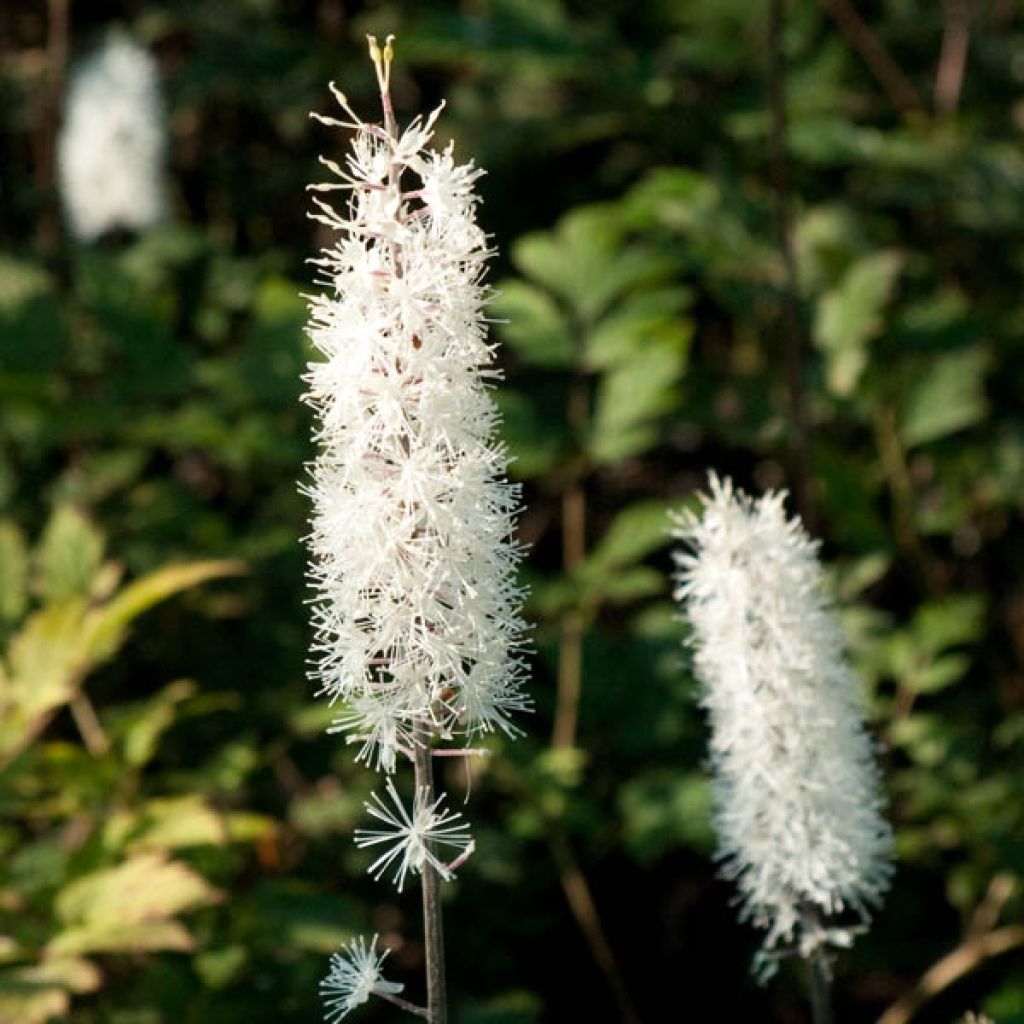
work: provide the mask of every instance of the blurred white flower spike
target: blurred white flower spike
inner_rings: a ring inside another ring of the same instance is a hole
[[[157,65],[149,52],[121,32],[111,32],[97,51],[83,61],[71,78],[58,143],[58,182],[70,232],[79,242],[90,242],[114,230],[142,231],[161,220],[166,212],[165,165],[167,130]]]
[[[827,947],[848,946],[889,885],[892,832],[885,818],[873,743],[866,731],[856,678],[847,664],[840,627],[826,597],[817,548],[797,518],[786,519],[783,493],[768,493],[756,501],[712,475],[701,516],[688,512],[678,515],[674,535],[685,547],[675,555],[678,568],[676,593],[691,627],[695,670],[710,723],[715,825],[723,874],[738,885],[744,918],[767,931],[755,968],[762,978],[770,975],[779,956],[792,951],[807,957],[824,957]],[[843,915],[854,914],[852,927]]]
[[[399,130],[390,99],[391,36],[382,48],[369,38],[383,109],[383,125],[364,123],[332,84],[343,117],[314,116],[322,123],[354,132],[344,164],[321,158],[334,179],[314,186],[314,219],[338,232],[338,240],[313,260],[322,292],[310,298],[309,338],[321,358],[308,366],[306,400],[315,411],[319,449],[305,490],[311,498],[312,679],[338,709],[331,729],[358,746],[355,759],[388,774],[384,798],[375,794],[365,807],[380,827],[357,830],[355,843],[378,854],[368,869],[377,879],[390,872],[400,892],[410,874],[419,877],[423,896],[427,1008],[405,1007],[437,1024],[446,1020],[439,887],[473,851],[468,825],[434,792],[433,758],[483,753],[473,742],[489,733],[520,734],[515,718],[530,708],[525,682],[523,592],[516,579],[521,550],[514,537],[520,490],[506,479],[507,453],[495,437],[500,420],[490,391],[499,376],[483,310],[490,293],[483,280],[490,249],[476,220],[478,168],[455,160],[452,144],[437,152],[430,145],[441,108]],[[414,764],[415,786],[412,808],[404,806],[391,777],[403,760]],[[347,195],[342,211],[320,197],[339,191]]]

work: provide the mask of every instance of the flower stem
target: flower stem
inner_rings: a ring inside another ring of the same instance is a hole
[[[825,953],[819,948],[807,959],[808,981],[813,1024],[833,1024],[833,1017],[831,1008],[828,966]]]
[[[422,871],[422,889],[424,924],[424,942],[427,991],[427,1009],[426,1018],[430,1024],[447,1024],[447,1007],[445,977],[443,930],[440,896],[440,875],[431,865],[425,864]],[[426,805],[431,805],[435,798],[433,778],[433,760],[429,734],[423,726],[418,726],[415,738],[415,781],[418,793],[424,790]]]

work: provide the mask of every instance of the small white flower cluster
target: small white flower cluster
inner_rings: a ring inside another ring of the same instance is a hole
[[[710,721],[715,819],[725,876],[736,881],[742,901],[742,916],[767,929],[760,961],[768,975],[782,943],[808,957],[827,945],[849,945],[855,930],[828,920],[849,909],[864,921],[889,884],[891,831],[883,815],[878,771],[857,694],[857,682],[846,662],[840,628],[826,599],[816,547],[797,518],[787,519],[781,493],[770,493],[755,501],[712,476],[702,515],[679,515],[674,534],[688,549],[677,554],[677,591],[692,629],[695,668]]]
[[[331,956],[329,973],[320,983],[320,991],[325,1003],[327,1024],[335,1024],[356,1007],[366,1002],[372,994],[385,995],[395,995],[403,990],[403,984],[385,981],[381,974],[381,966],[388,953],[376,954],[377,935],[368,943],[360,936],[343,947],[341,952]]]
[[[87,243],[114,229],[142,230],[161,220],[165,213],[166,195],[164,175],[166,127],[158,70],[151,54],[122,33],[111,33],[99,50],[84,61],[71,79],[58,146],[58,174],[61,195],[73,236]]]
[[[522,593],[514,580],[520,552],[513,536],[519,489],[505,480],[506,453],[493,439],[498,417],[488,386],[497,375],[481,312],[488,292],[481,279],[489,250],[475,219],[474,183],[481,171],[454,162],[451,145],[440,153],[427,148],[437,114],[413,122],[399,138],[358,120],[338,93],[357,133],[345,169],[325,160],[340,180],[319,189],[351,189],[347,218],[317,199],[318,219],[344,233],[341,241],[317,260],[327,292],[312,299],[310,339],[325,359],[310,366],[308,400],[318,414],[320,452],[313,467],[312,579],[317,591],[314,611],[320,692],[347,705],[334,726],[362,745],[358,757],[390,772],[418,724],[436,735],[470,737],[497,729],[516,735],[512,715],[529,707],[522,689]]]
[[[407,873],[419,874],[428,863],[445,881],[453,877],[451,866],[439,859],[430,847],[439,845],[455,847],[460,857],[468,856],[472,849],[468,823],[462,822],[460,813],[439,809],[445,798],[443,794],[432,802],[422,788],[417,791],[411,814],[405,807],[392,781],[387,779],[386,789],[394,808],[389,807],[378,794],[374,794],[366,805],[368,812],[387,826],[382,829],[356,829],[355,844],[361,848],[386,844],[386,848],[368,870],[378,881],[391,865],[395,867],[394,882],[401,893]]]

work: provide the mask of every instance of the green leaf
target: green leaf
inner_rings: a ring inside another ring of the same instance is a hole
[[[26,583],[28,564],[28,554],[26,544],[22,533],[14,523],[7,521],[0,521],[0,623],[10,623],[19,619],[24,612],[27,601]]]
[[[525,275],[563,300],[581,323],[593,324],[616,299],[635,288],[667,280],[679,270],[678,258],[671,251],[627,241],[618,208],[610,203],[577,208],[563,216],[552,233],[527,235],[513,247],[513,261]]]
[[[640,355],[647,348],[664,344],[675,345],[682,349],[688,347],[692,334],[692,322],[683,319],[682,313],[691,301],[691,293],[686,289],[675,287],[640,292],[625,298],[589,332],[586,338],[586,364],[593,370],[605,369]]]
[[[74,881],[58,893],[55,903],[56,917],[66,926],[47,947],[53,953],[104,952],[165,949],[190,950],[194,943],[187,929],[173,918],[179,914],[218,902],[221,896],[206,880],[182,862],[169,860],[164,853],[140,852],[114,867],[99,870]]]
[[[39,591],[45,600],[55,600],[88,594],[100,567],[104,549],[104,540],[102,535],[81,512],[68,505],[60,505],[54,511],[44,531],[36,556]]]
[[[947,648],[977,642],[981,635],[986,601],[981,594],[955,596],[923,605],[915,614],[911,627],[915,642],[928,651],[937,652]]]
[[[140,767],[148,763],[155,754],[160,737],[176,721],[179,705],[196,694],[196,684],[188,680],[179,680],[172,683],[147,700],[123,710],[115,719],[113,732],[120,740],[124,758],[129,765]]]
[[[222,560],[190,563],[165,567],[127,585],[108,603],[90,612],[86,625],[85,648],[91,661],[95,663],[108,657],[116,651],[122,640],[124,631],[129,623],[157,604],[178,593],[213,579],[242,574],[246,571],[245,564],[235,561]]]
[[[914,383],[907,397],[902,416],[902,435],[906,444],[911,447],[936,440],[973,425],[985,416],[988,406],[984,390],[984,377],[989,364],[988,354],[978,346],[938,357]]]
[[[683,369],[682,346],[682,334],[674,342],[653,347],[601,377],[597,390],[594,423],[586,449],[597,463],[614,462],[642,452],[653,444],[656,437],[655,419],[674,407],[677,398],[676,386]]]
[[[512,476],[527,479],[542,475],[555,466],[567,447],[565,418],[554,421],[544,413],[530,395],[505,388],[494,396],[502,418],[501,437],[509,445],[511,460],[509,471]]]
[[[81,953],[137,953],[162,951],[191,952],[196,946],[195,939],[184,925],[174,920],[151,920],[146,922],[119,923],[115,921],[94,922],[62,929],[49,944],[48,949],[51,953],[66,955]]]
[[[158,798],[148,801],[134,817],[130,830],[131,836],[128,846],[132,850],[147,850],[178,849],[206,845],[219,846],[238,841],[252,841],[273,832],[275,826],[272,820],[263,816],[249,813],[215,811],[203,796],[195,793],[182,796]]]
[[[630,565],[669,543],[668,531],[670,524],[667,505],[660,501],[645,501],[629,506],[615,517],[590,555],[588,561],[603,568],[612,569]]]
[[[819,305],[814,326],[814,340],[826,357],[826,377],[829,388],[834,394],[845,397],[853,393],[868,360],[868,344],[880,332],[882,325],[882,312],[890,297],[902,265],[902,257],[893,251],[883,251],[857,260],[834,289],[824,296]]]
[[[522,281],[508,280],[499,285],[498,293],[490,304],[489,315],[508,321],[499,325],[501,338],[528,364],[546,368],[567,368],[574,364],[576,353],[570,327],[564,314],[550,296],[540,289]]]

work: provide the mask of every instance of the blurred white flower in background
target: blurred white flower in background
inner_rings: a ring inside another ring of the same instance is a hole
[[[826,598],[816,543],[809,538],[798,518],[786,519],[782,493],[770,493],[755,501],[712,476],[702,515],[682,514],[674,534],[688,549],[675,555],[679,567],[677,593],[693,631],[694,667],[701,686],[701,703],[710,716],[715,821],[725,876],[735,881],[741,895],[743,917],[768,930],[759,962],[766,976],[780,952],[793,951],[810,958],[828,945],[849,946],[856,931],[833,917],[851,910],[862,924],[890,882],[891,829],[885,819],[873,744],[865,728],[857,681],[846,661],[840,628]]]
[[[151,54],[121,32],[111,32],[96,52],[84,60],[71,78],[58,145],[58,183],[70,231],[77,240],[87,243],[114,229],[142,230],[161,220],[166,210],[166,193],[164,173],[166,145],[166,118],[161,98],[158,68]]]

